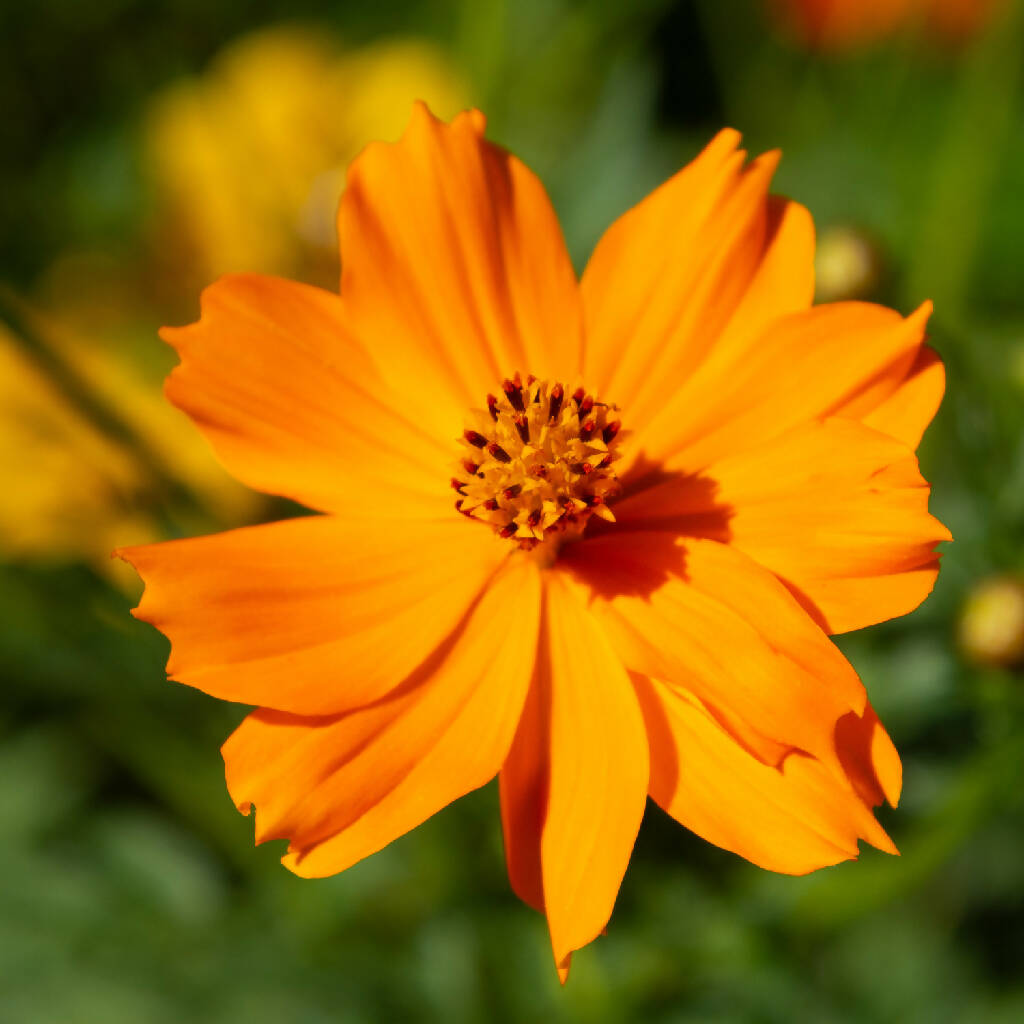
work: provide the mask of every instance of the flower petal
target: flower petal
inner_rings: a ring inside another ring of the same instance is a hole
[[[651,796],[675,819],[708,841],[732,851],[769,870],[800,875],[857,856],[860,837],[888,853],[898,852],[846,777],[836,775],[811,756],[798,751],[790,752],[777,767],[764,764],[744,750],[694,697],[661,682],[636,675],[634,680],[644,714],[651,747]]]
[[[907,613],[917,607],[930,592],[939,569],[935,543],[951,539],[948,530],[927,511],[929,490],[909,447],[850,419],[832,418],[808,423],[743,452],[711,463],[700,476],[707,486],[696,486],[693,478],[670,479],[638,493],[614,506],[620,528],[672,529],[709,536],[733,545],[776,574],[830,634],[844,632]]]
[[[937,412],[945,390],[945,370],[940,358],[929,346],[922,345],[906,376],[897,382],[894,389],[886,394],[876,394],[874,404],[863,412],[862,419],[865,425],[902,441],[911,448],[916,449],[924,432]],[[843,406],[836,412],[847,417],[853,413]]]
[[[500,779],[510,874],[517,892],[530,903],[546,909],[555,961],[564,979],[572,952],[594,939],[608,922],[643,815],[648,781],[648,752],[642,717],[630,682],[604,635],[585,607],[580,589],[558,572],[546,575],[543,642],[527,707]]]
[[[371,144],[351,166],[338,217],[343,261],[342,294],[360,338],[372,339],[374,356],[388,379],[404,380],[410,408],[438,417],[437,396],[443,395],[458,412],[482,405],[486,394],[514,371],[573,379],[580,370],[581,322],[577,283],[554,212],[540,182],[519,160],[483,139],[484,118],[475,110],[447,125],[437,120],[418,103],[407,131],[398,144]],[[461,420],[446,415],[437,420],[441,436],[458,434]]]
[[[160,629],[173,643],[167,675],[220,698],[302,714],[330,714],[375,700],[401,682],[454,630],[507,552],[507,545],[488,530],[453,514],[446,520],[403,525],[317,516],[246,528],[201,538],[165,542],[119,552],[143,576],[147,587],[135,615]]]
[[[870,806],[879,806],[884,800],[894,807],[898,804],[902,785],[902,766],[898,753],[872,707],[868,704],[862,717],[851,713],[838,720],[836,732],[837,748],[846,774],[863,801]]]
[[[545,910],[541,848],[541,838],[547,814],[551,743],[550,726],[550,669],[545,645],[537,665],[513,742],[499,776],[499,786],[506,865],[512,888],[522,901],[541,912]],[[546,626],[543,635],[546,640]]]
[[[807,209],[794,201],[771,195],[766,198],[767,227],[765,243],[757,266],[742,297],[713,347],[714,351],[746,349],[755,344],[761,333],[772,321],[784,315],[810,308],[814,294],[815,229],[811,215]]]
[[[634,430],[647,421],[703,359],[741,311],[739,330],[768,314],[773,316],[809,305],[813,290],[813,231],[808,217],[766,197],[779,154],[769,153],[743,168],[744,152],[736,150],[739,134],[729,129],[720,133],[695,160],[613,224],[599,242],[581,280],[587,327],[585,378],[589,388],[627,408]]]
[[[257,807],[257,841],[286,837],[292,840],[284,863],[300,875],[319,876],[338,872],[387,844],[456,798],[486,783],[497,773],[512,740],[536,655],[541,590],[535,565],[525,560],[510,561],[484,594],[458,633],[393,694],[370,706],[330,718],[305,718],[262,709],[249,716],[223,746],[229,792],[242,812]]]
[[[698,472],[715,460],[748,449],[799,424],[836,413],[863,418],[897,389],[918,357],[930,304],[906,319],[883,307],[864,303],[846,302],[819,306],[778,319],[756,337],[756,344],[717,349],[679,388],[657,416],[635,438],[633,444],[648,460],[663,461],[670,470]]]
[[[777,579],[738,550],[705,538],[681,538],[671,533],[618,531],[568,548],[560,562],[591,588],[594,614],[604,626],[615,651],[627,669],[665,681],[696,696],[726,729],[760,760],[777,765],[792,746],[808,752],[836,772],[842,771],[834,740],[835,722],[850,710],[862,715],[867,697],[852,667]]]
[[[411,418],[347,328],[339,296],[311,287],[271,277],[240,275],[222,278],[203,292],[200,321],[182,328],[164,328],[161,335],[177,349],[182,361],[166,381],[167,397],[195,420],[229,471],[255,489],[286,496],[315,508],[390,519],[448,514],[452,503],[446,487],[451,450]]]

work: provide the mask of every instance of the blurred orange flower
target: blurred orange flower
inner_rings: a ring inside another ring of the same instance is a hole
[[[226,272],[245,270],[289,274],[319,269],[310,265],[330,254],[331,274],[336,274],[336,206],[348,161],[372,138],[398,138],[413,100],[423,99],[440,111],[452,114],[465,105],[465,89],[456,72],[440,51],[422,40],[398,39],[345,52],[328,31],[285,25],[254,32],[227,46],[203,76],[175,83],[153,101],[145,126],[146,164],[158,207],[157,235],[162,259],[171,262],[178,284],[192,288]]]
[[[1001,0],[770,0],[771,5],[785,25],[806,45],[826,50],[843,50],[878,40],[905,28],[922,28],[953,42],[969,37],[982,28],[1000,5]]]
[[[258,706],[223,746],[229,791],[243,814],[257,807],[256,839],[290,838],[285,864],[301,876],[326,876],[350,866],[498,774],[509,875],[518,895],[546,914],[558,972],[607,924],[649,795],[686,827],[770,870],[799,874],[858,855],[858,839],[895,853],[870,808],[900,794],[901,764],[854,671],[827,637],[913,610],[937,577],[936,544],[950,535],[927,511],[928,490],[912,453],[942,398],[943,366],[922,341],[928,307],[906,319],[883,307],[849,302],[812,308],[814,228],[803,206],[767,195],[778,153],[746,163],[734,131],[722,131],[696,159],[608,229],[578,282],[543,186],[518,159],[483,139],[484,118],[475,110],[445,125],[420,105],[399,144],[373,144],[353,163],[339,213],[344,263],[340,296],[288,281],[251,275],[224,278],[204,292],[199,322],[164,332],[181,356],[166,393],[202,427],[227,467],[251,487],[292,498],[324,514],[121,552],[148,584],[136,614],[171,638],[170,677],[224,699]]]

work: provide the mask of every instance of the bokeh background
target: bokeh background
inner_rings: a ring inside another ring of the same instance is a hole
[[[1024,14],[1018,0],[679,0],[305,1],[216,4],[194,0],[38,0],[0,4],[0,1019],[11,1024],[277,1021],[1020,1022],[1024,1019],[1024,625],[1024,347]],[[784,149],[775,189],[809,205],[819,229],[819,298],[867,297],[907,311],[933,297],[932,341],[948,365],[948,397],[921,450],[936,512],[955,533],[934,595],[912,616],[841,639],[905,759],[904,803],[882,817],[904,854],[898,860],[866,849],[861,860],[802,878],[775,877],[698,840],[650,807],[608,934],[576,957],[567,989],[558,988],[542,919],[516,901],[505,879],[495,787],[477,792],[342,876],[316,882],[293,878],[278,863],[281,843],[253,849],[251,821],[236,814],[225,792],[218,746],[245,711],[164,681],[165,640],[128,616],[140,586],[108,553],[114,545],[213,531],[291,513],[226,477],[191,424],[162,400],[159,383],[173,361],[155,329],[195,318],[199,288],[224,270],[262,270],[335,286],[333,214],[346,163],[371,138],[396,139],[417,96],[445,117],[472,103],[489,113],[489,135],[521,155],[547,182],[578,266],[608,222],[686,161],[725,123],[743,130],[750,150]]]

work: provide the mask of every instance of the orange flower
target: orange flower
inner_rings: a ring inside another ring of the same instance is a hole
[[[869,808],[900,793],[900,761],[853,670],[827,637],[913,610],[932,588],[944,527],[931,516],[913,450],[942,397],[943,365],[922,343],[927,307],[907,319],[874,304],[812,306],[813,225],[804,207],[766,194],[778,154],[745,164],[735,131],[722,131],[699,157],[610,227],[578,282],[542,185],[518,159],[483,139],[484,118],[474,111],[444,125],[420,105],[399,144],[372,144],[352,166],[338,216],[345,262],[339,295],[257,275],[224,278],[204,292],[199,323],[164,332],[182,356],[166,390],[198,422],[227,466],[249,486],[295,499],[325,514],[122,552],[148,583],[137,614],[171,638],[170,677],[223,699],[259,705],[223,746],[229,790],[243,814],[256,806],[256,839],[290,838],[285,865],[304,877],[344,870],[498,774],[509,875],[517,894],[547,916],[558,971],[607,924],[649,795],[690,830],[769,869],[798,874],[857,856],[859,839],[896,852]]]
[[[951,42],[966,39],[980,30],[1001,6],[1001,0],[769,0],[783,22],[806,45],[824,50],[846,50],[884,38],[905,28],[922,29]]]

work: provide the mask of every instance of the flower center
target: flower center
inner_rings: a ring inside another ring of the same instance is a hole
[[[580,534],[592,514],[615,521],[607,502],[619,492],[619,483],[612,467],[618,456],[617,443],[621,426],[616,407],[594,399],[580,387],[569,396],[561,383],[528,376],[524,384],[519,374],[503,382],[501,398],[488,394],[486,410],[471,410],[469,424],[460,441],[464,451],[450,485],[457,491],[456,509],[469,517],[489,524],[501,535],[528,549],[555,534]]]

